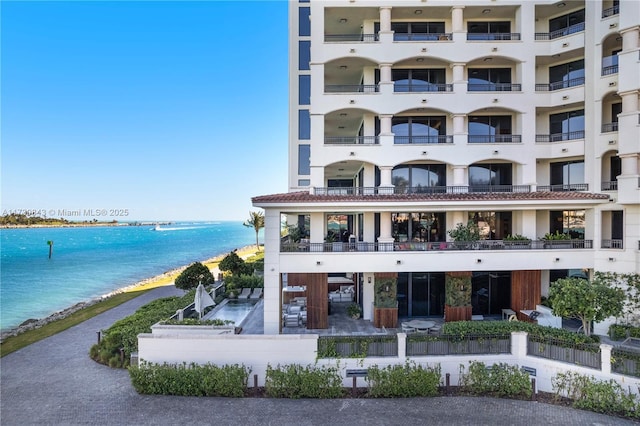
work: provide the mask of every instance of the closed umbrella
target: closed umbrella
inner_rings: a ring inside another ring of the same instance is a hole
[[[206,307],[215,305],[215,303],[211,296],[208,294],[204,286],[200,282],[196,290],[194,304],[194,308],[199,314],[199,318],[202,318],[202,313]]]

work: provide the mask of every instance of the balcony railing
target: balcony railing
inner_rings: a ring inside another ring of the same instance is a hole
[[[374,93],[379,92],[379,86],[375,84],[371,85],[329,85],[325,86],[325,93]]]
[[[495,41],[516,40],[516,41],[521,39],[520,33],[467,33],[467,41]]]
[[[614,5],[614,6],[603,10],[602,13],[602,18],[606,18],[614,15],[618,15],[619,13],[619,5]]]
[[[608,123],[602,124],[601,128],[601,132],[604,133],[610,132],[614,132],[618,131],[618,122],[611,122],[613,123]]]
[[[432,136],[394,136],[394,144],[449,144],[453,143],[453,135],[434,135]]]
[[[616,191],[618,188],[618,184],[617,180],[615,181],[607,181],[601,182],[601,190],[604,191]]]
[[[468,84],[468,92],[476,91],[497,92],[502,92],[521,91],[521,84],[513,83],[487,83],[477,84]]]
[[[623,249],[623,240],[621,239],[602,239],[601,244],[601,248],[614,249]]]
[[[379,136],[327,136],[324,139],[324,143],[328,145],[379,145]]]
[[[531,185],[483,185],[461,186],[427,186],[405,187],[398,186],[392,187],[314,187],[314,195],[329,195],[333,196],[338,195],[350,196],[359,195],[391,195],[414,194],[441,194],[486,193],[527,193],[531,192]]]
[[[545,185],[541,185],[537,186],[537,192],[556,192],[579,191],[588,191],[588,183],[581,183],[579,184],[561,184]]]
[[[566,88],[584,85],[585,81],[584,77],[579,77],[577,78],[550,83],[548,84],[535,84],[535,91],[553,91]]]
[[[506,134],[502,135],[468,135],[468,143],[521,143],[521,135],[515,135]]]
[[[536,142],[554,142],[572,140],[580,139],[584,139],[585,133],[583,129],[579,131],[575,131],[564,133],[548,134],[536,135]]]
[[[379,40],[378,35],[376,34],[337,34],[331,35],[325,34],[325,42],[375,42]]]
[[[547,33],[535,33],[535,40],[551,40],[565,36],[584,31],[585,27],[584,22],[574,25]]]
[[[444,84],[422,83],[418,83],[398,84],[397,81],[394,85],[394,92],[453,92],[453,84]]]
[[[448,41],[452,40],[452,33],[394,33],[394,41]]]
[[[601,75],[604,76],[618,73],[618,55],[612,55],[610,56],[602,58],[602,66]]]
[[[321,243],[281,242],[280,252],[296,253],[301,252],[325,253],[330,252],[401,252],[432,251],[436,252],[445,251],[478,250],[484,251],[525,250],[585,249],[593,249],[593,240],[573,240],[551,241],[540,240],[522,241],[482,240],[481,241],[453,242],[449,241],[437,242],[396,242],[390,243],[368,242],[327,242]]]

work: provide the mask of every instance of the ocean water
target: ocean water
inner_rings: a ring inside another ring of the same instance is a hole
[[[4,330],[12,328],[31,318],[42,318],[80,302],[92,299],[145,279],[196,261],[202,261],[235,249],[255,244],[255,230],[242,226],[242,222],[223,221],[206,223],[198,222],[163,225],[156,230],[151,226],[4,229],[0,229],[1,252],[0,275],[0,328]],[[53,240],[53,252],[50,260],[48,240]]]

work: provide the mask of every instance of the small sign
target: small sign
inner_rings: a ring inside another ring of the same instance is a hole
[[[366,377],[367,375],[367,369],[347,369],[346,372],[346,377]]]
[[[522,366],[521,368],[521,372],[522,371],[529,374],[531,376],[536,376],[536,369],[531,367]]]

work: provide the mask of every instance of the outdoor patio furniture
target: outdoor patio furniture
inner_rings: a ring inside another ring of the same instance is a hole
[[[298,327],[300,324],[300,315],[301,314],[298,313],[294,314],[285,314],[284,319],[284,326],[287,327]]]
[[[249,298],[252,299],[258,299],[262,297],[263,289],[264,288],[258,287],[254,289]]]
[[[252,289],[250,288],[243,288],[241,293],[238,295],[238,299],[248,299],[250,295]]]
[[[403,322],[402,324],[401,322],[401,328],[404,333],[408,333],[407,334],[416,332],[416,329],[407,324],[408,323]]]
[[[429,334],[433,334],[437,335],[440,334],[441,326],[442,325],[436,325],[432,327],[431,327],[428,332]]]

